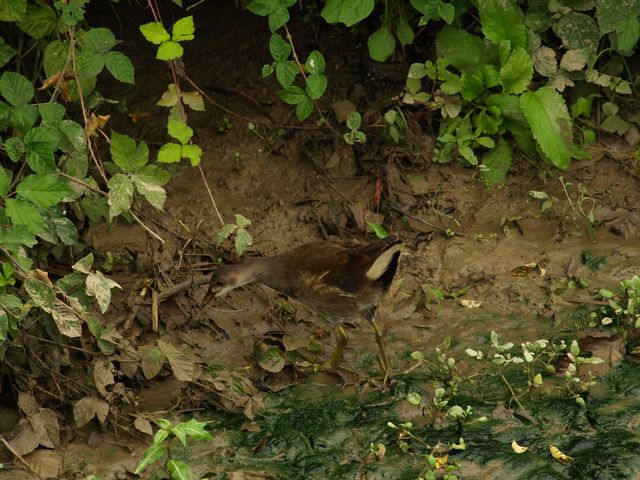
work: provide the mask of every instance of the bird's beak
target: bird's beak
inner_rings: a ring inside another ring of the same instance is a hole
[[[209,289],[202,302],[201,303],[200,308],[201,310],[205,308],[214,298],[218,296],[218,292],[212,289]]]

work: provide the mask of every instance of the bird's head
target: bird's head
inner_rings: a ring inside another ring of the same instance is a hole
[[[211,302],[214,298],[218,298],[224,296],[230,291],[244,284],[242,281],[241,275],[235,269],[230,266],[223,266],[214,271],[210,279],[207,293],[200,307],[203,308]]]

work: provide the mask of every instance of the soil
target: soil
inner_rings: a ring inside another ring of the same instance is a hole
[[[310,120],[301,129],[269,127],[263,125],[300,125],[274,93],[279,89],[274,79],[261,79],[261,66],[269,61],[267,21],[224,2],[206,2],[194,11],[197,39],[185,46],[185,72],[225,110],[207,103],[207,111],[189,113],[189,122],[203,151],[201,170],[184,165],[176,167],[163,212],[142,204],[142,221],[166,241],[161,245],[136,224],[93,225],[83,239],[102,259],[112,255],[116,264],[110,276],[122,286],[103,322],[116,326],[132,345],[152,345],[161,338],[204,365],[223,364],[230,370],[241,369],[260,388],[278,390],[300,382],[353,383],[353,378],[285,369],[277,375],[266,372],[257,363],[255,350],[281,341],[283,332],[304,344],[312,336],[324,347],[318,358],[326,358],[335,341],[330,326],[275,291],[255,286],[233,292],[227,299],[200,312],[199,308],[206,286],[193,286],[159,303],[159,332],[152,332],[150,298],[133,306],[145,282],[159,291],[209,272],[218,261],[238,262],[230,242],[217,248],[213,240],[221,227],[205,184],[205,180],[226,224],[240,213],[250,220],[254,243],[246,255],[271,255],[316,239],[373,240],[366,221],[380,224],[405,242],[397,283],[379,311],[391,364],[395,372],[408,368],[407,353],[414,351],[431,352],[448,337],[461,347],[492,329],[514,341],[544,337],[564,325],[565,308],[577,299],[551,295],[571,277],[583,277],[593,285],[615,289],[620,280],[640,273],[640,195],[638,166],[631,161],[631,150],[609,138],[592,149],[593,159],[574,163],[567,173],[549,169],[536,160],[517,158],[505,186],[484,187],[475,171],[456,164],[440,165],[430,161],[437,116],[408,108],[411,148],[386,145],[377,122],[401,91],[407,62],[392,63],[396,76],[375,71],[355,53],[359,38],[342,29],[323,26],[319,31],[297,18],[289,25],[300,56],[316,48],[326,54],[329,91],[319,104],[335,128],[345,129],[330,112],[332,103],[349,100],[363,113],[370,142],[354,149],[336,140],[331,130]],[[146,11],[117,4],[114,9],[90,12],[90,25],[111,27],[136,66],[136,86],[124,92],[120,85],[102,85],[104,96],[126,100],[127,112],[114,112],[109,127],[149,143],[154,148],[166,141],[166,112],[155,104],[171,81],[167,67],[154,59],[154,46],[144,42],[136,26],[150,20]],[[140,433],[102,430],[96,422],[75,430],[68,411],[57,414],[67,418],[63,446],[45,453],[56,458],[36,463],[64,464],[66,479],[95,474],[104,479],[128,478],[125,473],[138,460],[150,437]],[[127,384],[136,405],[117,407],[124,424],[136,416],[222,406],[168,373],[147,381]],[[344,364],[377,374],[376,351],[371,328],[363,322],[350,329]],[[426,283],[450,293],[467,289],[462,297],[425,306],[423,288]],[[584,251],[607,258],[607,268],[593,272],[578,260]],[[542,201],[531,197],[530,191],[544,191],[554,200],[551,210],[542,213]],[[163,5],[164,22],[169,24],[183,14],[169,5]],[[594,242],[579,209],[595,218]],[[267,142],[248,127],[244,118],[253,120],[260,135],[275,137]],[[458,300],[480,301],[478,308],[468,308]],[[516,269],[531,264],[528,274],[519,276]],[[453,238],[441,233],[447,228],[455,232]],[[558,177],[563,177],[571,203]],[[14,470],[1,478],[17,478]],[[375,201],[381,186],[382,204]],[[222,402],[223,409],[239,408]],[[581,202],[579,184],[586,192]]]

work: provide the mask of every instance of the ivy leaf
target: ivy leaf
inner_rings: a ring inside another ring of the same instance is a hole
[[[558,168],[565,169],[569,167],[573,149],[571,120],[562,96],[550,87],[544,87],[532,92],[525,92],[520,99],[520,107],[529,124],[533,135],[545,156]]]
[[[170,35],[169,34],[161,23],[157,22],[149,22],[151,23],[144,24],[139,27],[139,29],[147,41],[151,42],[152,44],[159,45],[164,42],[170,39]]]
[[[182,46],[178,43],[174,41],[168,41],[162,43],[158,49],[157,53],[156,58],[160,60],[167,61],[182,57],[184,50]]]
[[[34,86],[24,76],[16,72],[5,71],[0,78],[0,93],[12,106],[24,105],[31,101],[34,95]]]
[[[235,249],[238,256],[242,256],[245,251],[253,244],[253,238],[251,234],[243,227],[239,227],[236,232],[235,241]]]
[[[134,188],[130,179],[122,174],[116,174],[110,178],[108,183],[109,189],[108,197],[109,211],[109,217],[111,219],[130,209],[133,199],[133,194]]]
[[[55,293],[49,284],[41,281],[28,278],[22,283],[29,296],[35,304],[47,313],[51,313],[56,303]]]
[[[16,188],[16,192],[22,197],[43,208],[47,208],[57,204],[63,200],[71,191],[66,183],[62,182],[55,175],[29,175],[22,180]]]
[[[32,203],[19,199],[7,198],[5,201],[5,211],[8,217],[10,218],[13,225],[25,225],[31,233],[40,233],[46,231],[46,226],[41,213]]]
[[[224,240],[228,238],[238,227],[234,224],[225,224],[216,234],[216,246],[220,246]]]
[[[162,145],[158,153],[158,162],[165,163],[176,163],[180,161],[182,157],[182,146],[174,143],[167,143]]]
[[[134,173],[147,164],[149,156],[148,146],[142,140],[137,146],[135,140],[125,135],[112,130],[110,151],[112,158],[116,164],[124,171]]]
[[[526,90],[533,77],[533,64],[530,56],[524,48],[517,48],[513,50],[500,70],[500,79],[503,89],[507,93],[520,93]]]
[[[168,122],[168,131],[169,135],[178,140],[183,145],[187,144],[193,135],[193,130],[185,123],[183,121],[170,118]]]
[[[193,40],[194,36],[195,28],[193,20],[193,16],[189,16],[180,19],[173,25],[172,32],[172,40],[177,41],[175,42]]]
[[[72,267],[72,269],[85,274],[89,275],[93,273],[91,269],[92,265],[93,265],[94,259],[93,253],[89,253],[84,257],[76,262]]]
[[[251,220],[247,219],[247,218],[240,214],[235,214],[235,221],[237,226],[241,228],[245,228],[251,225]]]
[[[134,68],[129,58],[121,52],[116,51],[112,51],[107,53],[104,60],[105,66],[115,79],[124,83],[133,84],[135,83],[135,79]]]
[[[111,288],[121,288],[121,286],[116,282],[106,277],[100,272],[96,272],[88,275],[86,279],[86,290],[87,294],[95,298],[102,313],[105,313],[111,301]]]
[[[348,28],[366,18],[372,13],[374,6],[374,0],[327,0],[321,12],[321,16],[329,23],[334,23],[343,22]]]
[[[369,54],[372,59],[383,63],[393,52],[395,48],[395,40],[391,32],[388,27],[385,25],[369,36],[368,41],[368,46]]]
[[[58,300],[52,309],[51,314],[61,334],[72,338],[76,338],[82,336],[82,328],[81,323],[77,315],[71,307],[63,302]]]

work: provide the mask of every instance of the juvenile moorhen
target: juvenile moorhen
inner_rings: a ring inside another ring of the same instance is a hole
[[[318,241],[306,244],[276,256],[250,259],[245,264],[220,266],[211,276],[208,291],[202,303],[202,307],[206,306],[213,298],[223,296],[232,289],[255,282],[261,282],[303,303],[311,309],[334,324],[338,338],[336,349],[328,363],[334,368],[344,352],[348,337],[341,323],[362,315],[372,323],[379,350],[379,357],[386,384],[389,374],[389,367],[380,329],[375,322],[375,309],[388,290],[396,272],[402,246],[400,241],[392,236],[368,244],[356,245],[335,241]]]

